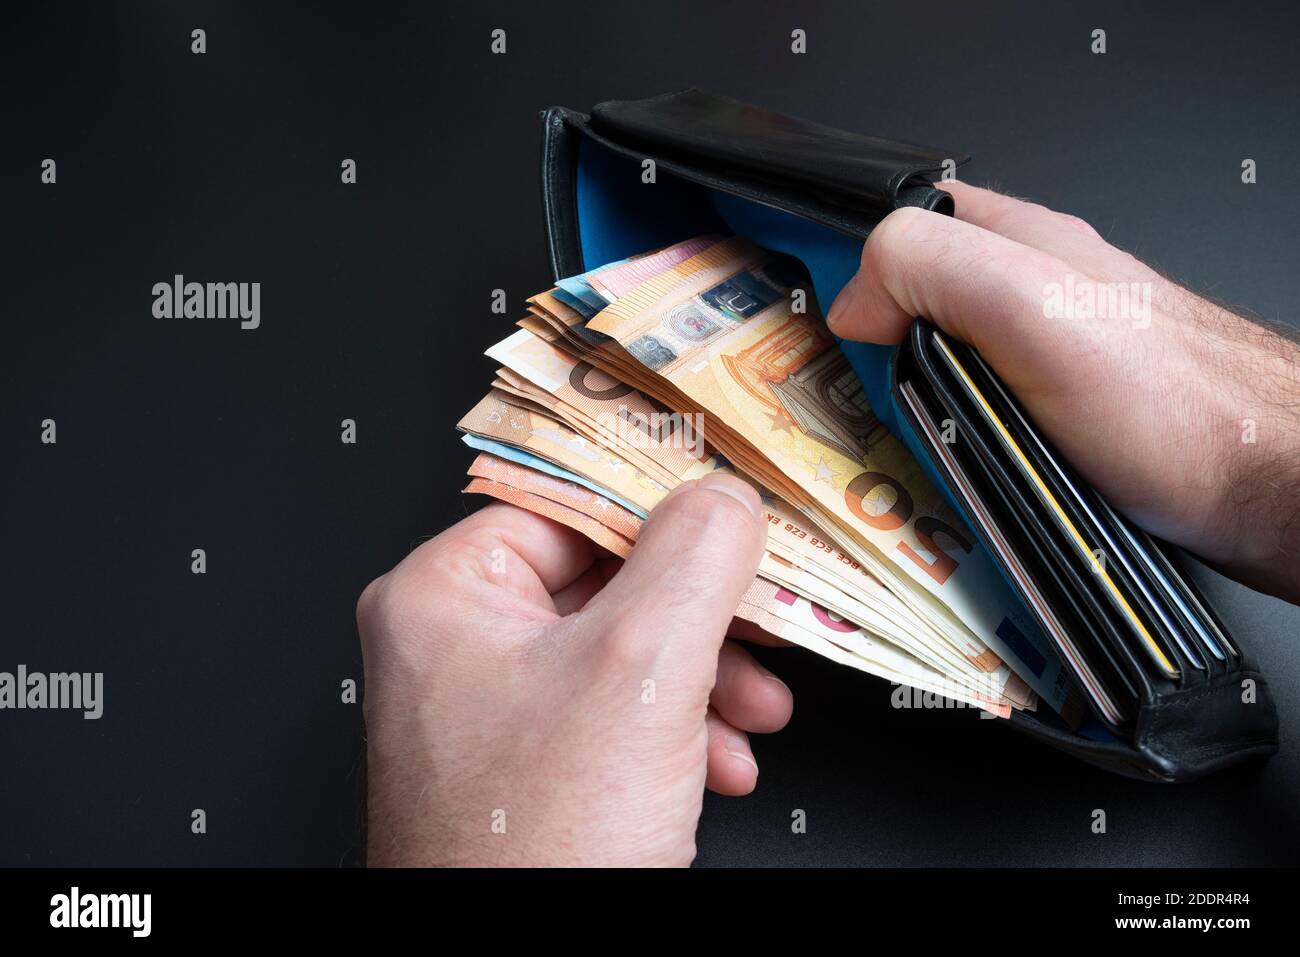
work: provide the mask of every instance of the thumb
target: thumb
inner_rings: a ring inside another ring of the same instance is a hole
[[[870,234],[863,248],[859,270],[837,297],[826,317],[829,330],[843,338],[887,344],[901,341],[914,317],[925,317],[955,337],[975,346],[997,368],[1001,359],[1020,363],[1052,350],[1069,331],[1063,323],[1044,321],[1044,303],[1049,289],[1063,283],[1071,268],[1053,255],[969,223],[919,208],[903,208],[888,214]]]
[[[634,549],[615,577],[587,605],[580,615],[596,634],[596,641],[625,646],[617,650],[631,661],[663,658],[712,683],[719,649],[740,598],[752,582],[766,543],[766,525],[758,493],[747,483],[723,472],[679,485],[658,504],[640,530]]]

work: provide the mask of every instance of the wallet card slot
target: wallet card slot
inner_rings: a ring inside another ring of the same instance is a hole
[[[1018,539],[1021,557],[1044,563],[1034,569],[1036,585],[1042,590],[1044,577],[1057,583],[1069,594],[1068,606],[1077,611],[1075,621],[1082,629],[1073,642],[1081,650],[1084,667],[1092,674],[1076,674],[1081,683],[1100,680],[1111,688],[1113,698],[1123,698],[1117,686],[1128,693],[1133,708],[1152,690],[1150,678],[1123,635],[1090,595],[1086,573],[1080,571],[1066,558],[1068,546],[1057,529],[1043,521],[1032,508],[1025,489],[1017,484],[1017,477],[1006,472],[986,441],[975,434],[975,424],[968,420],[960,408],[949,406],[949,413],[958,423],[959,432],[971,447],[973,454],[962,460],[972,462],[986,484],[981,489],[1001,502],[1008,528],[1016,530],[1012,537]],[[1098,715],[1105,720],[1109,717],[1102,710]]]
[[[1226,653],[1231,647],[1222,636],[1215,638],[1214,626],[1202,607],[1198,613],[1196,600],[1190,592],[1187,583],[1170,563],[1164,551],[1153,538],[1116,513],[1103,500],[1099,503],[1102,510],[1110,515],[1117,529],[1144,563],[1148,575],[1165,599],[1167,612],[1179,621],[1186,639],[1204,651],[1208,671],[1219,672],[1231,667]]]
[[[1176,659],[1183,684],[1197,684],[1207,670],[1205,658],[1179,618],[1170,598],[1151,569],[1152,558],[1141,554],[1137,540],[1124,526],[1127,521],[1106,506],[1100,496],[1051,449],[975,350],[962,344],[949,341],[948,346],[988,404],[991,415],[1003,425],[1068,518],[1090,544],[1104,546],[1102,569],[1110,574],[1150,632],[1160,639],[1165,653]]]
[[[1016,421],[1022,435],[1027,436],[1030,454],[1035,456],[1041,469],[1055,475],[1088,513],[1088,517],[1101,531],[1156,609],[1186,655],[1202,668],[1206,668],[1205,662],[1186,642],[1194,642],[1207,653],[1211,661],[1227,662],[1223,648],[1236,653],[1202,603],[1198,602],[1185,579],[1171,564],[1160,546],[1146,532],[1118,513],[1053,450],[978,353],[967,350],[977,371],[989,386],[991,400],[1000,403],[1000,412]]]
[[[906,405],[905,412],[916,426],[932,459],[952,484],[962,492],[975,530],[1002,564],[1019,598],[1051,639],[1088,696],[1091,710],[1118,732],[1131,718],[1139,694],[1136,688],[1096,633],[1100,625],[1072,595],[1070,587],[1062,580],[1049,556],[1041,547],[980,457],[969,452],[964,445],[944,443],[940,436],[934,407],[940,404],[936,398],[923,396],[924,379],[899,383]],[[1090,654],[1075,641],[1075,635],[1090,637],[1094,651]],[[1100,670],[1094,660],[1097,649],[1103,654],[1104,664]]]
[[[1206,639],[1217,643],[1226,653],[1225,664],[1229,671],[1242,666],[1241,653],[1236,647],[1225,625],[1192,577],[1185,572],[1171,554],[1174,547],[1147,536],[1153,555],[1159,564],[1170,576],[1181,597],[1186,599],[1188,607],[1182,609],[1198,627],[1204,627],[1209,633]]]
[[[1155,694],[1157,683],[1165,687],[1172,686],[1162,673],[1154,673],[1146,656],[1140,656],[1115,625],[1106,605],[1097,598],[1094,574],[1075,558],[1075,553],[1062,531],[1045,517],[1025,479],[1011,468],[990,434],[992,430],[968,412],[965,393],[961,392],[953,374],[928,351],[933,345],[923,328],[911,340],[919,367],[958,426],[960,433],[970,442],[1001,493],[1016,497],[1010,508],[1017,517],[1031,525],[1031,536],[1043,543],[1053,564],[1071,584],[1074,593],[1102,625],[1100,632],[1106,639],[1105,645],[1097,645],[1098,654],[1113,652],[1116,659],[1124,663],[1126,672],[1139,689],[1139,699],[1146,700]]]
[[[1142,604],[1120,575],[1109,568],[1097,554],[1096,539],[1091,540],[1083,533],[1093,531],[1078,525],[1038,471],[1029,460],[1024,450],[991,408],[987,399],[944,337],[932,329],[930,336],[938,356],[962,395],[974,408],[975,414],[991,434],[993,443],[1011,463],[1012,468],[1029,489],[1031,501],[1046,512],[1050,523],[1064,534],[1067,553],[1092,572],[1100,593],[1133,634],[1151,664],[1169,680],[1177,680],[1180,674],[1177,657],[1152,634],[1153,629],[1138,611]]]

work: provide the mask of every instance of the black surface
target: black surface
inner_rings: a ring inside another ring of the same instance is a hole
[[[458,492],[469,457],[452,428],[491,376],[480,349],[505,334],[524,297],[548,282],[538,195],[538,109],[700,86],[818,121],[907,140],[953,144],[976,157],[966,176],[1089,218],[1111,240],[1218,298],[1294,323],[1300,200],[1291,166],[1300,148],[1294,7],[1049,5],[690,4],[383,6],[101,4],[5,12],[0,177],[4,576],[0,669],[105,671],[105,716],[96,723],[67,712],[0,712],[0,864],[344,864],[358,861],[359,708],[339,702],[340,681],[361,676],[352,607],[364,583],[467,510]],[[1234,864],[1297,861],[1300,833],[1293,811],[1300,786],[1300,612],[1206,574],[1212,598],[1271,679],[1283,720],[1283,751],[1263,768],[1174,789],[1138,784],[1095,771],[968,714],[892,710],[887,686],[794,651],[762,655],[795,689],[797,714],[787,732],[754,742],[763,771],[754,797],[707,800],[699,838],[700,863]],[[180,272],[193,280],[261,281],[263,325],[153,319],[151,285]],[[359,161],[358,185],[339,184],[342,158]],[[42,158],[58,159],[57,186],[38,182]],[[508,29],[508,54],[488,53],[492,28]],[[508,290],[511,316],[489,312],[495,287]],[[39,443],[41,419],[58,420],[58,445]],[[358,445],[339,443],[342,418],[358,421]],[[1108,30],[1108,54],[1089,53],[1092,28]],[[190,834],[190,809],[207,810],[208,834]],[[189,573],[194,547],[208,550],[207,576]],[[788,52],[794,27],[808,30],[808,54]],[[207,29],[208,54],[190,54],[192,28]],[[1242,185],[1240,162],[1256,159],[1260,182]],[[807,811],[807,835],[790,834],[793,809]],[[1108,834],[1090,832],[1093,809],[1107,811]]]

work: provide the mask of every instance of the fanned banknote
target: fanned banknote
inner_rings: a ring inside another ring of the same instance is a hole
[[[644,517],[673,486],[722,468],[753,483],[763,497],[769,535],[759,574],[737,613],[778,636],[844,664],[999,714],[1036,706],[1038,697],[1071,722],[1078,716],[1077,692],[976,541],[925,478],[911,454],[876,421],[857,379],[810,301],[795,292],[808,286],[799,264],[736,237],[700,237],[573,276],[531,299],[520,329],[487,351],[500,367],[488,395],[459,423],[485,454],[475,461],[469,488],[534,510],[577,529],[614,554],[626,554]]]

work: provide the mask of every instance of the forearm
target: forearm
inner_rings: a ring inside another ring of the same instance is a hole
[[[1230,530],[1220,565],[1228,573],[1251,586],[1291,601],[1300,601],[1300,345],[1270,329],[1233,317],[1236,321],[1229,326],[1233,347],[1220,351],[1219,362],[1233,366],[1233,375],[1223,377],[1238,384],[1240,402],[1233,440],[1225,444],[1226,478],[1219,510]]]

